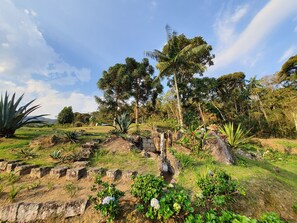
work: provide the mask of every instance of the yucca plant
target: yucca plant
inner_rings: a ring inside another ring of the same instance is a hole
[[[128,133],[129,128],[132,122],[132,121],[128,113],[126,112],[122,114],[117,116],[115,122],[116,122],[116,126],[115,126],[117,130],[124,134]]]
[[[39,123],[43,123],[43,121],[37,119],[40,117],[46,116],[45,115],[41,115],[28,117],[28,115],[40,107],[40,105],[36,105],[31,107],[28,107],[36,100],[33,100],[23,106],[22,106],[18,108],[19,105],[23,97],[23,95],[17,99],[15,99],[15,92],[13,95],[11,99],[10,98],[6,91],[4,98],[2,94],[1,96],[0,105],[0,137],[4,137],[9,138],[13,136],[16,130],[27,124]]]
[[[245,131],[241,128],[241,124],[240,123],[235,131],[233,123],[227,123],[229,124],[225,124],[223,127],[219,127],[219,131],[228,138],[227,139],[227,140],[230,147],[234,149],[238,149],[240,147],[245,145],[250,141],[252,137],[248,137],[249,131]]]

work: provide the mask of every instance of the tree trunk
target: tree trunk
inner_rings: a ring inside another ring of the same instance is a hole
[[[200,113],[201,119],[203,123],[203,126],[205,124],[205,120],[203,114],[203,113],[200,102],[198,102],[198,108]]]
[[[258,94],[257,95],[259,101],[260,107],[260,109],[264,116],[267,123],[270,124],[268,122],[268,118],[263,106],[262,102]]]
[[[179,92],[177,82],[176,72],[174,72],[174,82],[175,88],[177,99],[177,105],[179,113],[179,121],[180,127],[183,127],[183,118],[181,105],[180,100]]]
[[[138,122],[139,116],[138,118],[139,114],[138,116],[139,110],[138,112],[139,108],[138,102],[139,104],[138,99],[137,97],[135,100],[136,105],[134,106],[136,106],[135,109],[135,118],[136,126],[138,126]]]

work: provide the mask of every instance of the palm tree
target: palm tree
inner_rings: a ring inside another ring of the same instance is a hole
[[[213,60],[214,56],[210,54],[212,47],[205,42],[202,37],[196,37],[192,39],[187,39],[183,34],[178,36],[176,32],[171,30],[171,28],[166,24],[167,42],[162,51],[156,50],[150,52],[146,52],[146,55],[154,59],[158,62],[156,66],[159,71],[159,79],[165,76],[169,77],[173,75],[175,92],[176,96],[179,115],[179,123],[182,128],[183,126],[183,119],[182,110],[179,92],[178,81],[178,76],[180,75],[192,77],[196,73],[202,74],[206,69],[206,65],[213,65],[212,58]]]

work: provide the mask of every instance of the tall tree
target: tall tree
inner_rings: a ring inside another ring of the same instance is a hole
[[[72,108],[72,106],[68,106],[67,108],[67,106],[63,108],[58,115],[58,120],[57,118],[58,123],[63,124],[68,124],[73,122],[74,120],[74,114]]]
[[[282,66],[281,70],[278,74],[279,82],[285,86],[285,87],[289,87],[290,86],[296,89],[297,89],[297,55],[290,57]]]
[[[180,126],[183,126],[183,116],[181,103],[178,84],[178,80],[180,76],[191,78],[197,73],[202,75],[206,69],[206,65],[213,65],[212,59],[215,57],[209,53],[213,48],[204,41],[202,37],[196,37],[192,39],[187,39],[184,34],[178,35],[174,30],[173,32],[167,24],[166,28],[167,38],[167,42],[162,51],[156,50],[150,52],[146,52],[146,55],[154,59],[158,62],[156,66],[159,71],[159,77],[173,77],[173,81],[177,100],[177,105],[179,113],[179,122]]]
[[[114,123],[113,123],[115,126],[115,119],[117,115],[118,110],[122,107],[125,102],[129,97],[129,92],[128,94],[129,86],[129,77],[126,72],[126,66],[123,64],[114,64],[116,65],[110,67],[107,71],[103,71],[102,78],[101,77],[97,83],[98,88],[104,91],[104,95],[103,98],[96,96],[95,97],[96,102],[100,105],[98,106],[103,106],[107,109],[113,111],[113,115]]]
[[[156,96],[161,93],[163,88],[158,79],[154,80],[155,78],[153,77],[154,71],[153,67],[149,63],[149,59],[145,58],[139,63],[133,58],[126,58],[126,68],[127,76],[129,76],[130,84],[129,93],[135,100],[135,117],[136,125],[138,125],[139,119],[139,104],[147,102],[150,97],[155,105]]]

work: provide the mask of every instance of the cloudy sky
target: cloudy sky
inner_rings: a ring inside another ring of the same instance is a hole
[[[202,36],[207,42],[213,46],[213,52],[216,56],[215,65],[208,69],[206,76],[216,77],[236,71],[242,71],[249,77],[255,76],[260,77],[275,73],[288,58],[297,53],[297,0],[291,0],[142,0],[4,0],[0,0],[0,93],[7,91],[11,94],[16,91],[18,95],[25,93],[25,100],[37,99],[36,103],[43,105],[37,113],[49,113],[53,119],[64,106],[72,106],[74,111],[85,112],[95,111],[97,106],[94,100],[94,95],[103,95],[97,88],[96,84],[103,71],[114,64],[124,62],[125,57],[133,57],[140,61],[144,56],[144,51],[162,48],[166,41],[165,25],[168,24],[180,34],[184,33],[187,37]]]

